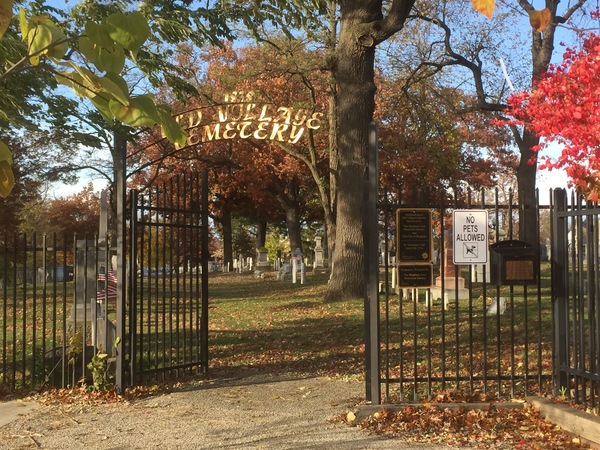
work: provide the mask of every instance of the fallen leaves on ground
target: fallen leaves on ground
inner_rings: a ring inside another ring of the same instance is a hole
[[[119,393],[114,387],[103,391],[99,390],[90,390],[88,386],[84,385],[66,388],[52,388],[44,391],[35,396],[38,402],[45,405],[54,404],[86,404],[90,405],[97,404],[124,403],[136,399],[145,398],[151,396],[168,392],[174,387],[166,384],[165,385],[135,386],[127,388],[123,393]]]
[[[526,405],[521,409],[498,409],[492,403],[488,410],[460,408],[453,410],[432,405],[427,407],[415,406],[405,406],[402,410],[394,411],[384,408],[359,423],[358,427],[375,433],[399,437],[407,441],[426,443],[440,443],[469,448],[504,449],[534,449],[553,450],[590,449],[577,438],[542,418],[536,410]],[[345,415],[341,420],[348,421]]]

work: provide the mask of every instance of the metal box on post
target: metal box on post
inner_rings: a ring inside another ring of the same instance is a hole
[[[490,284],[495,285],[528,285],[537,284],[539,264],[538,263],[538,254],[535,248],[530,244],[526,242],[518,240],[505,240],[494,243],[490,247]]]

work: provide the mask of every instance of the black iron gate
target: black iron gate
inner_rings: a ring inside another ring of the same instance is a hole
[[[554,353],[555,395],[561,395],[595,408],[599,406],[600,376],[600,280],[598,268],[600,261],[600,244],[599,225],[600,209],[598,205],[573,194],[568,198],[566,191],[557,188],[554,193],[552,255],[552,281],[554,316]]]
[[[444,395],[456,399],[475,399],[490,395],[500,398],[521,397],[551,390],[552,368],[552,305],[550,287],[550,265],[545,245],[535,248],[537,271],[541,274],[534,285],[502,286],[490,283],[489,264],[454,266],[443,230],[448,230],[454,209],[488,210],[490,242],[517,239],[516,223],[519,213],[511,194],[503,203],[496,192],[469,192],[462,196],[442,199],[437,205],[413,205],[431,210],[434,246],[432,286],[424,288],[397,288],[396,243],[396,212],[399,207],[411,209],[411,205],[386,203],[379,207],[382,234],[379,281],[381,326],[381,384],[385,401],[421,401]],[[538,205],[541,226],[549,226],[549,207]],[[446,278],[449,269],[457,275]],[[395,198],[386,194],[385,201]]]
[[[132,384],[145,379],[178,376],[187,371],[205,371],[208,366],[208,192],[207,172],[200,174],[182,174],[142,194],[135,190],[131,192],[131,212],[130,219],[128,309],[129,365]]]

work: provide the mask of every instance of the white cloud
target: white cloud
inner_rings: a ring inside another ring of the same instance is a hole
[[[98,192],[106,188],[107,185],[106,180],[100,179],[91,180],[86,178],[81,178],[78,183],[71,185],[63,184],[61,183],[52,185],[50,188],[48,193],[50,198],[61,198],[71,196],[76,194],[80,192],[91,182],[93,185],[95,192]]]

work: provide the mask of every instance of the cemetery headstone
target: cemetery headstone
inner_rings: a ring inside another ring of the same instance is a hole
[[[498,314],[502,315],[506,310],[507,306],[506,298],[504,297],[500,297],[498,298],[500,299],[496,298],[493,299],[491,304],[487,310],[486,315],[491,316],[489,315],[494,315]]]
[[[270,270],[270,264],[268,258],[268,251],[265,247],[261,247],[257,249],[257,253],[256,270],[261,271],[265,271]]]
[[[315,257],[314,264],[314,269],[324,268],[325,266],[324,255],[324,250],[322,246],[322,239],[320,236],[316,236],[315,238],[314,259]]]
[[[295,283],[297,282],[297,274],[299,270],[301,277],[300,283],[304,285],[305,279],[305,268],[301,249],[297,248],[294,253],[292,260],[292,282]]]

